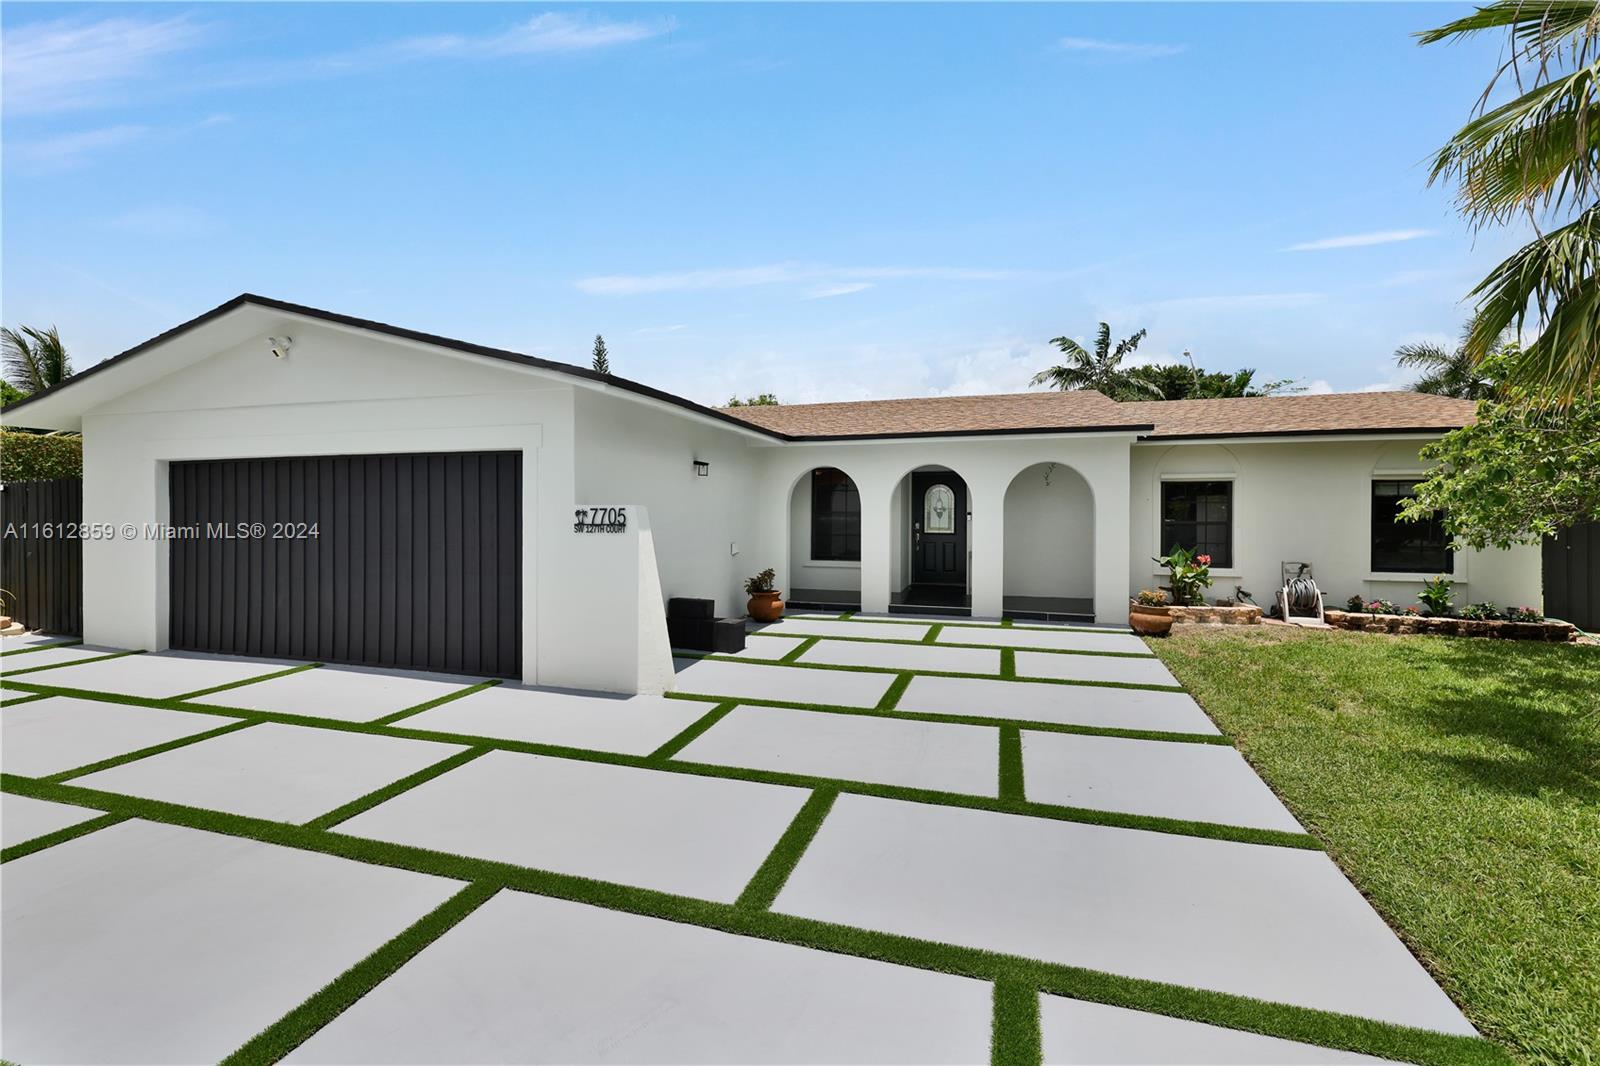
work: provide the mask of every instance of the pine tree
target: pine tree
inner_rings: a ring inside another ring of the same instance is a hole
[[[608,355],[608,351],[602,335],[597,334],[594,341],[592,360],[592,367],[597,373],[607,374],[611,373]]]

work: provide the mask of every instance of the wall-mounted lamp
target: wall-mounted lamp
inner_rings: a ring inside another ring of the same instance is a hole
[[[276,358],[281,359],[287,356],[292,346],[292,338],[285,336],[273,336],[267,338],[267,344],[272,355]]]
[[[693,466],[696,476],[705,477],[709,477],[709,462],[696,459],[693,462]]]

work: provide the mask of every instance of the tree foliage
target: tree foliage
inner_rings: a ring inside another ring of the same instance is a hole
[[[73,372],[68,354],[54,325],[47,329],[23,326],[18,329],[0,328],[0,359],[3,363],[3,377],[6,382],[25,396],[65,381]]]
[[[82,438],[78,435],[33,433],[11,430],[0,431],[0,482],[82,478]]]
[[[1301,391],[1292,380],[1284,379],[1255,384],[1253,367],[1231,372],[1209,372],[1196,367],[1179,364],[1163,364],[1131,368],[1126,374],[1142,386],[1136,391],[1114,395],[1115,399],[1149,399],[1172,400],[1226,398],[1276,395]],[[1154,396],[1148,391],[1154,389]]]
[[[778,399],[774,393],[763,393],[742,400],[736,395],[732,396],[725,406],[729,407],[768,406],[781,405]]]
[[[1412,391],[1474,400],[1485,399],[1493,395],[1497,386],[1488,378],[1479,359],[1472,354],[1471,338],[1476,325],[1470,321],[1463,328],[1459,343],[1452,350],[1431,341],[1401,345],[1394,354],[1397,365],[1403,368],[1423,371],[1422,375],[1412,386]],[[1520,349],[1510,331],[1505,331],[1497,340],[1489,354],[1493,357],[1514,356]]]
[[[1539,409],[1499,399],[1480,400],[1475,424],[1451,432],[1422,449],[1422,458],[1439,464],[1403,507],[1402,516],[1416,521],[1440,513],[1445,529],[1460,543],[1477,549],[1538,542],[1543,537],[1583,522],[1600,520],[1600,400],[1581,397],[1565,410]]]
[[[1505,330],[1536,333],[1507,373],[1511,393],[1532,407],[1563,407],[1595,394],[1600,378],[1600,120],[1600,4],[1594,0],[1496,0],[1470,14],[1419,36],[1425,45],[1489,31],[1507,34],[1506,58],[1479,99],[1474,115],[1435,156],[1430,182],[1449,181],[1456,185],[1459,211],[1475,226],[1502,225],[1523,216],[1536,228],[1535,238],[1498,266],[1469,294],[1478,311],[1466,342],[1467,355],[1478,361],[1489,356]],[[1489,106],[1504,83],[1513,89],[1511,100]]]
[[[1050,340],[1065,356],[1061,363],[1037,373],[1030,381],[1033,386],[1046,385],[1062,391],[1094,390],[1116,399],[1159,399],[1160,395],[1154,386],[1135,377],[1122,367],[1123,360],[1134,352],[1148,333],[1142,328],[1113,345],[1109,323],[1101,321],[1098,327],[1093,352],[1087,350],[1074,340],[1063,335]]]
[[[608,351],[602,335],[596,334],[592,354],[592,369],[598,373],[611,374]]]

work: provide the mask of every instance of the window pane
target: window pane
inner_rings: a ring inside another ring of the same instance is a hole
[[[1374,572],[1447,573],[1453,572],[1453,554],[1449,549],[1449,539],[1438,516],[1420,521],[1404,521],[1399,516],[1401,505],[1414,495],[1416,481],[1383,480],[1372,483],[1372,520],[1371,567]]]
[[[860,561],[860,499],[854,483],[841,471],[831,468],[819,468],[813,471],[811,539],[811,558],[815,560]]]
[[[1233,566],[1231,538],[1231,502],[1233,483],[1229,481],[1189,482],[1168,481],[1162,483],[1161,513],[1162,517],[1161,542],[1163,555],[1179,547],[1211,556],[1211,566],[1221,568]]]

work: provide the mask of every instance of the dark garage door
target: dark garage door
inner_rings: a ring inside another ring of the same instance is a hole
[[[494,452],[174,462],[170,466],[171,576],[170,646],[177,649],[498,676],[521,675],[521,453]]]

